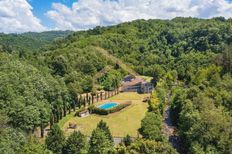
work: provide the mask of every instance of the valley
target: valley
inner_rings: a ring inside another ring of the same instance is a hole
[[[83,31],[60,31],[36,33],[12,34],[0,34],[0,150],[4,154],[44,153],[65,154],[71,149],[76,153],[103,154],[109,153],[122,154],[139,154],[164,153],[168,154],[183,153],[197,154],[202,153],[218,153],[229,154],[232,150],[232,122],[232,75],[232,34],[231,19],[223,19],[219,17],[210,19],[186,18],[179,17],[169,20],[161,20],[155,19],[127,22],[112,26],[98,27]],[[100,108],[99,106],[106,103],[116,105],[109,109]],[[117,144],[114,144],[114,139],[117,139]],[[37,130],[42,130],[38,134]]]

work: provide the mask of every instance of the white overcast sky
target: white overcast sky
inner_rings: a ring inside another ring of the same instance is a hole
[[[66,5],[64,0],[55,3],[51,0],[51,4],[48,10],[44,11],[43,14],[47,19],[53,26],[49,26],[43,23],[44,18],[41,18],[35,15],[35,9],[37,10],[43,7],[43,5],[36,6],[32,7],[30,1],[39,1],[37,0],[0,0],[0,32],[11,33],[18,33],[30,31],[41,32],[39,31],[54,30],[80,30],[92,28],[96,26],[104,26],[116,24],[137,19],[170,19],[176,17],[187,17],[210,18],[218,16],[223,16],[227,18],[232,17],[232,3],[227,0],[83,0],[73,1],[71,5]],[[40,0],[42,5],[44,0]]]

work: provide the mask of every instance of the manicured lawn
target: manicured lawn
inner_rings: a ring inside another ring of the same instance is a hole
[[[59,122],[59,126],[65,131],[66,135],[68,135],[75,130],[68,129],[68,125],[71,121],[71,123],[75,123],[77,124],[77,128],[76,130],[80,130],[82,132],[87,135],[91,135],[92,130],[96,127],[97,123],[101,120],[104,120],[108,125],[109,126],[113,136],[118,137],[123,137],[128,134],[134,137],[136,137],[138,128],[140,128],[141,121],[145,115],[145,114],[147,110],[147,103],[143,103],[142,100],[145,97],[150,95],[142,95],[135,93],[119,93],[121,94],[115,96],[108,100],[120,102],[122,102],[130,100],[132,101],[132,105],[116,113],[111,114],[106,116],[92,115],[89,116],[84,118],[74,117],[74,113],[71,114],[66,117]]]
[[[71,114],[67,114],[67,116],[63,118],[62,117],[62,121],[61,119],[58,124],[61,129],[65,124],[66,123],[71,119],[74,117],[75,112],[71,112]]]
[[[150,95],[148,94],[140,94],[133,92],[123,92],[125,93],[121,93],[117,95],[116,95],[109,99],[110,100],[135,100],[140,101],[145,97]]]

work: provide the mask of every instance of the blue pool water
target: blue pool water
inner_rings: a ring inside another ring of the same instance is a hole
[[[116,106],[118,106],[118,103],[113,102],[110,102],[106,103],[102,105],[98,106],[99,108],[107,110],[108,109],[110,109]]]

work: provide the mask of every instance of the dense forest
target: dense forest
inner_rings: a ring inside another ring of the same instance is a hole
[[[22,55],[20,56],[26,56],[24,55],[35,53],[40,51],[44,51],[45,46],[49,46],[53,41],[57,41],[64,38],[73,32],[71,31],[49,31],[45,32],[38,33],[34,32],[29,32],[21,34],[8,34],[0,33],[0,50],[2,50],[5,52],[12,53],[13,51],[18,53]]]
[[[176,153],[161,132],[162,116],[167,95],[171,95],[171,116],[178,129],[178,133],[181,139],[184,153],[214,153],[229,154],[232,150],[232,58],[232,20],[220,17],[211,19],[183,18],[175,18],[171,20],[139,20],[108,27],[98,27],[87,31],[55,33],[51,35],[29,33],[20,35],[8,34],[1,34],[0,39],[0,131],[0,151],[7,154],[20,153],[48,153],[52,151],[56,153],[89,153],[93,154],[118,153]],[[129,73],[105,55],[98,51],[101,47],[125,63],[139,74],[153,77],[153,81],[156,86],[156,90],[152,94],[147,114],[141,123],[141,127],[138,131],[143,138],[132,140],[129,135],[124,138],[122,143],[116,147],[113,146],[111,134],[105,122],[100,122],[93,132],[89,142],[83,134],[76,132],[66,139],[58,126],[54,124],[45,142],[44,146],[31,136],[36,127],[43,129],[49,123],[56,123],[72,109],[78,106],[76,98],[78,94],[89,92],[94,93],[100,89],[112,90],[118,87],[123,76]],[[107,73],[101,74],[105,69]],[[67,35],[67,37],[59,39]]]

